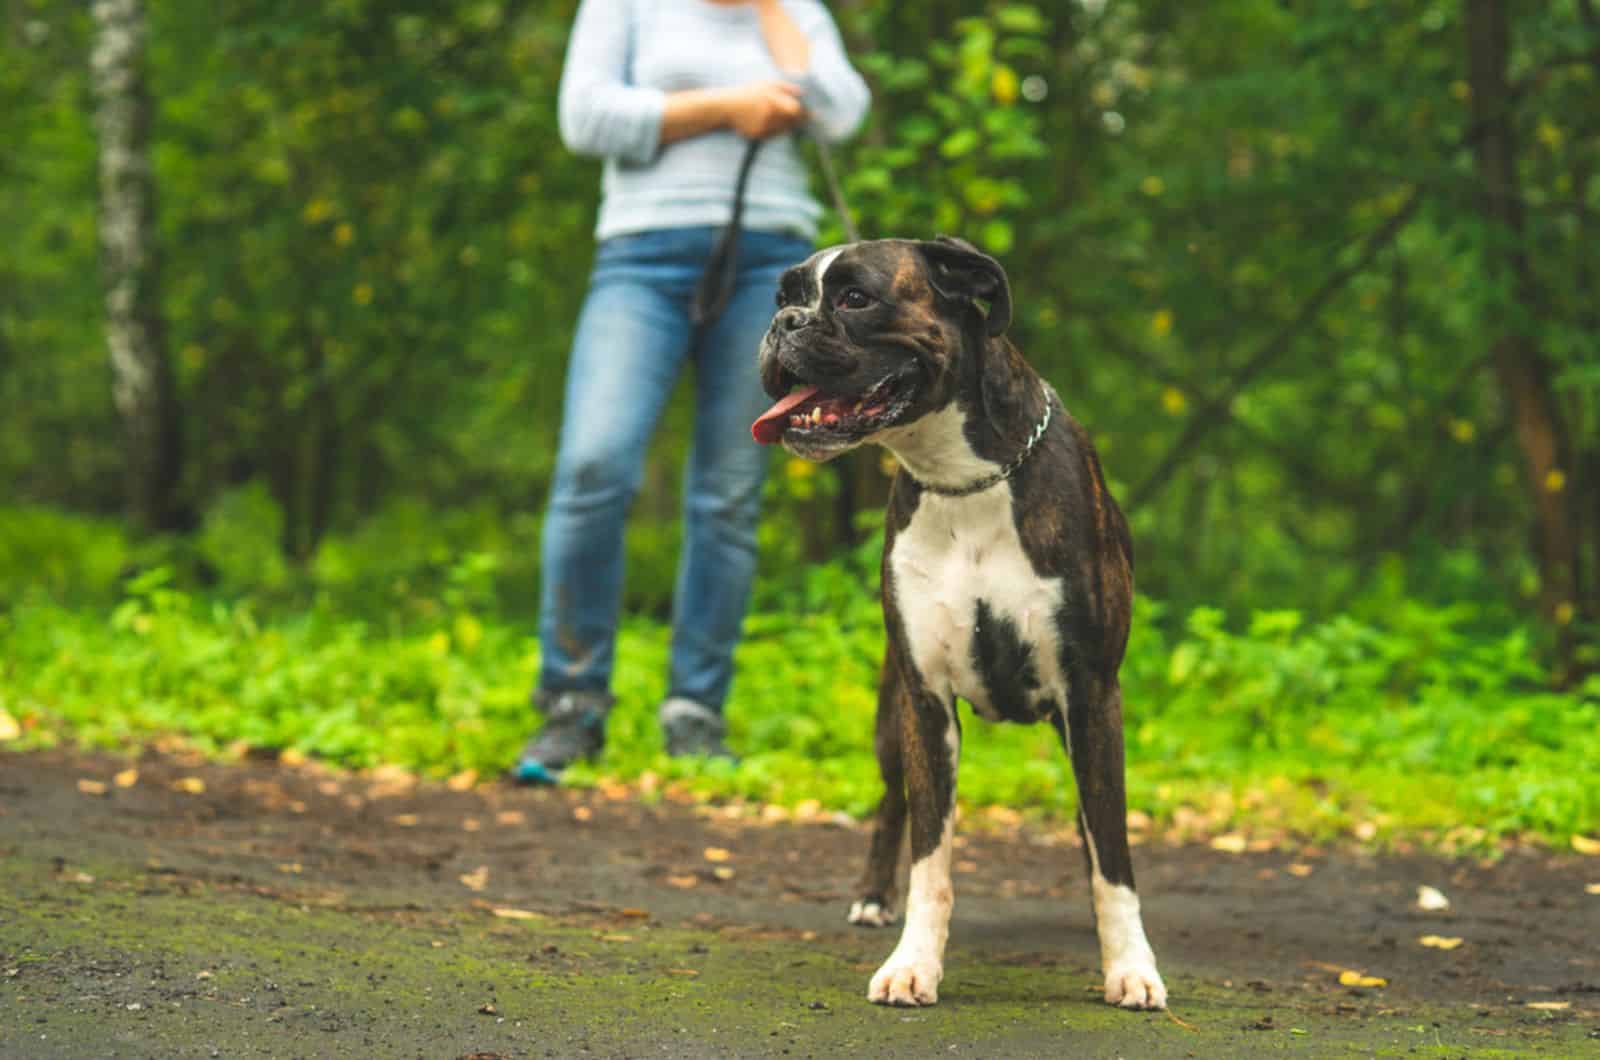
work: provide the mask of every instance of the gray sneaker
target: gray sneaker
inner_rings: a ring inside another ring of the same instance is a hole
[[[534,695],[535,705],[545,714],[545,723],[535,738],[530,741],[511,770],[512,777],[520,784],[552,784],[558,782],[562,771],[574,761],[594,757],[603,747],[606,716],[614,702],[614,697],[604,692],[569,691],[556,693],[541,690]]]
[[[657,713],[664,733],[667,753],[672,757],[699,756],[722,759],[736,764],[737,758],[723,743],[725,726],[722,718],[710,708],[696,701],[682,697],[672,697],[663,702]]]

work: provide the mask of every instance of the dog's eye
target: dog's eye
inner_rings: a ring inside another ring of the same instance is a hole
[[[840,292],[836,300],[837,308],[856,309],[863,309],[872,303],[872,297],[858,287],[849,287]]]

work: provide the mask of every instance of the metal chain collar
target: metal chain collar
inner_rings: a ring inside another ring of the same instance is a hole
[[[1056,398],[1054,392],[1047,383],[1042,383],[1042,393],[1046,403],[1044,414],[1026,443],[1017,456],[999,470],[964,486],[952,488],[939,486],[913,478],[923,489],[938,495],[952,497],[964,497],[983,491],[1007,479],[1021,467],[1043,436],[1051,421]]]

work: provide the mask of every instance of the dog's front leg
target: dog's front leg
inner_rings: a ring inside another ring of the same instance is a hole
[[[870,981],[868,999],[876,1003],[911,1006],[936,1004],[953,901],[951,873],[956,779],[961,735],[954,702],[931,693],[918,682],[909,684],[901,713],[900,746],[910,820],[911,868],[902,935],[895,950]]]
[[[875,730],[875,749],[885,790],[876,813],[867,865],[858,888],[859,897],[851,906],[848,916],[849,923],[867,927],[883,927],[895,921],[893,900],[899,859],[905,832],[907,806],[904,769],[901,752],[901,728],[903,716],[908,709],[905,683],[894,646],[890,640],[881,676]]]
[[[1131,1009],[1165,1009],[1168,996],[1143,927],[1139,899],[1135,889],[1127,831],[1121,692],[1115,683],[1081,706],[1074,704],[1057,723],[1073,766],[1079,795],[1078,822],[1090,870],[1091,894],[1104,974],[1104,1000]]]

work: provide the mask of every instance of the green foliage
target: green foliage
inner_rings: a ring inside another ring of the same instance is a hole
[[[863,55],[862,64],[878,86],[876,105],[883,136],[867,136],[863,146],[852,152],[847,185],[852,208],[863,218],[864,235],[931,235],[933,231],[966,234],[997,255],[1009,254],[1014,243],[1013,217],[1031,204],[1025,164],[1046,155],[1037,117],[1020,97],[1022,80],[1048,54],[1043,37],[1049,25],[1034,7],[1011,5],[997,8],[991,15],[956,19],[950,38],[933,40],[924,53],[883,51]]]
[[[1493,334],[1511,324],[1543,350],[1574,455],[1558,486],[1573,498],[1593,494],[1600,461],[1600,363],[1594,341],[1600,138],[1591,121],[1596,31],[1582,4],[1509,5],[1513,127],[1537,305],[1524,305],[1493,259],[1512,237],[1486,219],[1468,137],[1472,111],[1461,9],[1436,0],[1366,3],[939,3],[835,5],[848,45],[875,90],[868,128],[836,153],[851,203],[867,235],[961,234],[1004,256],[1015,288],[1014,337],[1090,429],[1133,522],[1144,589],[1176,605],[1381,615],[1392,595],[1474,601],[1507,622],[1541,591],[1528,525],[1543,483],[1529,480],[1490,359]],[[305,565],[326,533],[346,536],[408,504],[448,523],[465,507],[482,538],[499,519],[524,543],[547,484],[560,412],[560,379],[588,260],[598,167],[560,149],[553,102],[573,4],[487,2],[439,8],[366,0],[304,8],[181,0],[151,8],[150,64],[165,306],[191,452],[184,489],[196,513],[231,504],[240,483],[262,482],[281,513],[280,550]],[[86,79],[89,20],[80,6],[8,0],[0,41],[0,226],[9,236],[0,271],[0,467],[10,499],[110,512],[120,503],[121,450],[98,323],[93,134]],[[630,607],[656,615],[666,608],[686,408],[677,401],[652,455],[631,541]],[[794,563],[829,554],[882,499],[886,480],[868,467],[854,475],[782,476],[768,497],[778,523],[801,530]],[[1415,191],[1422,203],[1394,239],[1304,318],[1311,297]],[[533,551],[506,568],[521,599],[537,588]],[[1594,620],[1594,601],[1574,600],[1573,623]]]
[[[216,574],[221,588],[230,593],[254,591],[269,593],[282,589],[289,577],[282,551],[283,519],[282,511],[260,482],[223,493],[208,512],[195,542],[197,552]]]
[[[1160,605],[1141,599],[1124,672],[1131,801],[1165,826],[1202,812],[1213,828],[1241,823],[1327,836],[1373,820],[1384,834],[1475,829],[1473,839],[1526,831],[1554,838],[1600,826],[1600,802],[1587,765],[1600,756],[1600,679],[1572,693],[1551,693],[1528,633],[1483,633],[1471,607],[1401,606],[1381,626],[1344,616],[1316,623],[1293,611],[1257,612],[1240,628],[1215,609],[1195,608],[1169,636]],[[532,628],[498,603],[502,553],[462,550],[449,559],[417,548],[383,549],[369,538],[330,541],[317,565],[337,577],[277,599],[197,593],[163,565],[123,580],[109,609],[12,582],[0,620],[0,707],[22,723],[25,746],[68,740],[117,749],[177,733],[206,748],[292,748],[352,767],[391,762],[439,776],[470,767],[491,775],[505,768],[538,722],[527,702],[538,668]],[[870,742],[883,637],[875,584],[877,540],[834,563],[781,570],[757,590],[761,604],[748,620],[728,716],[742,765],[689,765],[664,758],[653,710],[665,691],[668,630],[656,620],[631,619],[621,628],[610,739],[602,762],[573,772],[575,783],[654,772],[714,797],[744,797],[790,805],[811,799],[856,814],[868,813],[881,791]],[[960,796],[970,808],[998,805],[1065,819],[1076,804],[1070,772],[1052,731],[967,719]],[[54,536],[65,544],[89,543],[96,567],[123,553],[114,531],[57,517]],[[36,512],[0,517],[0,542],[38,532]],[[50,581],[104,599],[106,588],[81,577]]]
[[[67,515],[49,508],[0,508],[0,601],[29,588],[79,602],[113,598],[131,550],[124,529],[114,522]]]
[[[1089,429],[1133,527],[1145,604],[1126,670],[1136,800],[1172,819],[1180,806],[1211,806],[1220,784],[1314,832],[1380,812],[1414,828],[1466,818],[1491,830],[1592,828],[1595,686],[1554,694],[1539,659],[1558,634],[1575,643],[1578,664],[1600,665],[1600,600],[1575,598],[1537,629],[1523,618],[1545,585],[1532,525],[1537,499],[1567,498],[1592,571],[1600,569],[1600,318],[1596,314],[1600,159],[1593,4],[1511,5],[1507,99],[1521,235],[1486,213],[1462,8],[1436,0],[1361,0],[1020,4],[835,4],[849,46],[875,88],[869,128],[836,155],[866,235],[963,234],[1004,257],[1015,292],[1013,337]],[[362,0],[310,6],[176,1],[150,7],[150,75],[165,311],[189,454],[183,491],[201,520],[194,535],[130,542],[114,524],[59,514],[118,508],[123,455],[100,327],[87,11],[80,5],[0,0],[0,408],[0,524],[0,696],[39,741],[66,734],[108,744],[181,729],[206,742],[301,747],[347,763],[392,759],[435,770],[500,766],[526,735],[540,518],[559,422],[563,366],[589,259],[598,166],[560,150],[553,103],[572,2],[436,6]],[[775,460],[760,539],[763,572],[731,712],[746,765],[694,775],[705,790],[864,808],[877,792],[867,744],[880,633],[874,605],[885,476],[872,453],[827,467]],[[629,583],[610,772],[666,771],[654,725],[679,535],[677,493],[689,411],[681,391],[669,408],[628,533]],[[1071,787],[1047,733],[969,726],[964,798],[1066,810]],[[1490,366],[1505,335],[1540,350],[1570,466],[1534,477],[1519,446],[1517,407]]]

